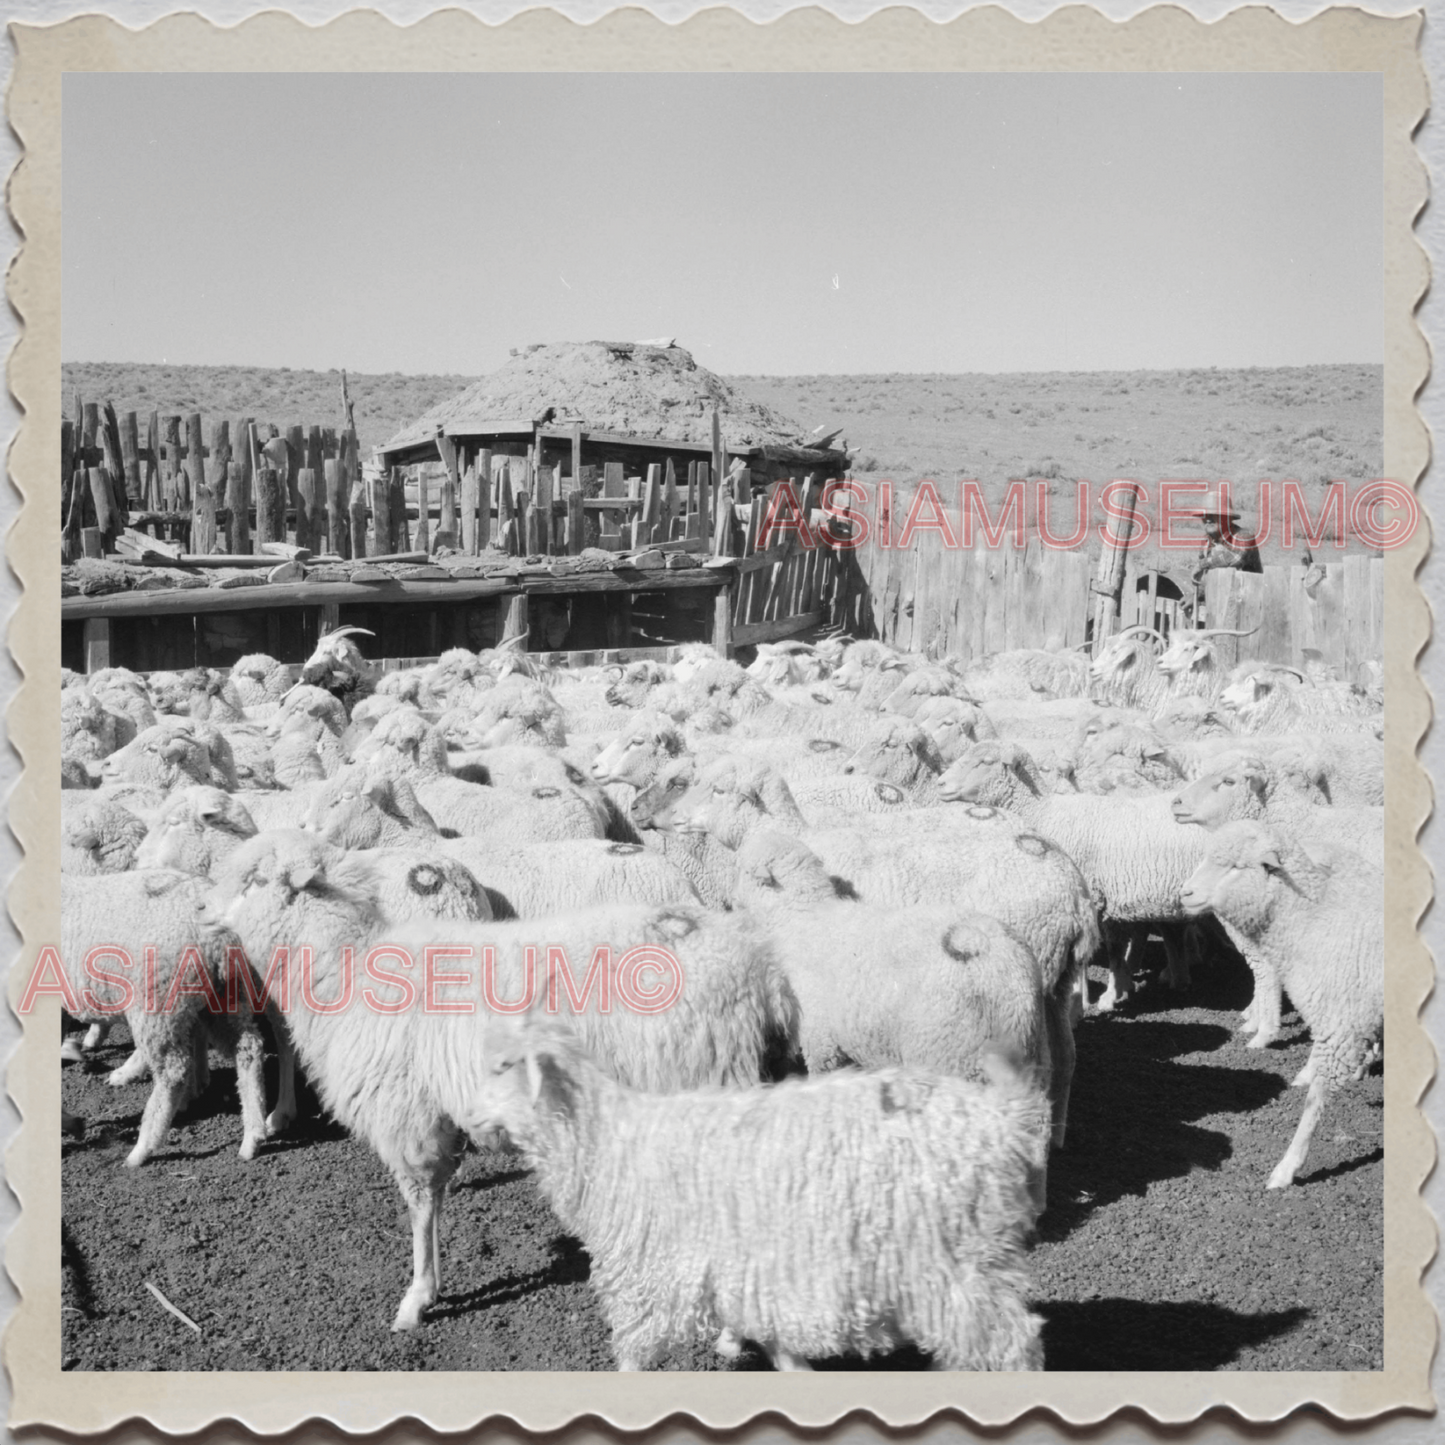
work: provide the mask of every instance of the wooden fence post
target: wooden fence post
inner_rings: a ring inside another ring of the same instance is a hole
[[[138,510],[144,508],[146,499],[140,467],[137,416],[134,411],[127,411],[120,420],[120,444],[126,496],[132,507]]]
[[[262,466],[257,472],[255,480],[255,494],[258,544],[286,541],[287,492],[285,479],[272,467]],[[231,467],[240,465],[237,458],[233,456]]]
[[[373,489],[372,510],[373,555],[384,555],[393,551],[392,540],[391,485],[389,469],[376,478]]]
[[[546,556],[551,554],[553,529],[552,507],[554,470],[550,467],[539,466],[536,477],[536,486],[529,518],[529,555],[537,551]],[[530,520],[536,516],[536,544],[531,543]]]
[[[388,485],[391,536],[390,551],[397,553],[409,551],[411,547],[405,496],[405,474],[402,468],[394,466],[389,469]]]
[[[477,466],[475,459],[461,475],[461,501],[460,538],[461,552],[472,557],[478,554],[477,537],[478,480]]]
[[[120,522],[115,511],[109,480],[103,468],[93,466],[86,469],[89,492],[95,511],[96,527],[101,534],[104,543],[110,543],[119,532]]]
[[[238,555],[248,555],[251,551],[251,541],[249,512],[251,503],[250,491],[251,473],[250,467],[233,457],[231,461],[221,464],[227,478],[227,496],[230,507],[230,534],[232,551]],[[260,528],[260,518],[258,514],[258,532]]]
[[[319,552],[319,507],[317,472],[309,466],[299,469],[297,478],[298,500],[296,523],[296,546]]]
[[[732,596],[733,582],[729,581],[716,590],[714,601],[713,630],[712,640],[714,648],[722,658],[728,658],[731,648],[733,600]]]
[[[1091,587],[1095,595],[1095,611],[1091,654],[1096,655],[1106,638],[1115,630],[1120,613],[1122,592],[1129,551],[1127,544],[1133,534],[1137,491],[1131,483],[1125,490],[1125,500],[1117,519],[1118,527],[1109,529],[1101,552],[1096,582]]]
[[[491,449],[480,450],[477,462],[478,503],[477,532],[477,552],[486,551],[491,541],[491,514],[493,502],[493,462]]]
[[[206,485],[205,462],[205,451],[202,433],[201,415],[193,413],[186,418],[186,436],[185,473],[188,483],[188,496],[193,499],[197,497],[200,489]],[[214,496],[210,502],[214,511]],[[214,515],[211,522],[214,526]]]
[[[416,550],[431,554],[429,510],[429,490],[425,464],[418,464],[413,469],[416,476],[418,500],[418,521],[415,536]]]
[[[349,519],[348,497],[344,487],[344,480],[341,462],[335,457],[327,457],[323,465],[329,550],[344,559],[350,556]]]
[[[510,596],[504,595],[498,599],[500,619],[500,634],[497,645],[516,637],[528,637],[529,631],[528,600],[527,595],[520,592]],[[521,650],[527,650],[526,643]]]
[[[195,554],[208,555],[215,551],[217,531],[215,499],[211,489],[203,480],[196,485],[193,480],[192,514],[190,550]]]
[[[436,443],[441,462],[445,468],[445,477],[441,486],[437,541],[440,546],[443,533],[449,537],[447,545],[456,546],[458,535],[456,523],[456,498],[458,486],[458,471],[456,445],[439,430],[436,435]]]
[[[107,617],[85,619],[83,626],[83,643],[85,658],[85,670],[87,674],[98,671],[111,665],[110,622]]]
[[[357,560],[365,559],[366,551],[367,508],[365,482],[358,471],[352,478],[349,502],[349,512],[351,556]]]

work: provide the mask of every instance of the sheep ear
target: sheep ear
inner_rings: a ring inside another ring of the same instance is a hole
[[[324,881],[324,870],[320,863],[308,863],[294,864],[287,872],[287,883],[293,894],[306,890],[319,881]]]
[[[183,760],[188,756],[189,749],[186,740],[178,738],[167,743],[162,750],[162,755],[167,761],[178,762]]]
[[[196,810],[198,818],[204,821],[211,821],[226,814],[227,809],[224,803],[219,804],[212,802],[201,803]]]
[[[1265,870],[1270,873],[1283,873],[1283,865],[1278,850],[1270,847],[1261,857],[1260,861]]]

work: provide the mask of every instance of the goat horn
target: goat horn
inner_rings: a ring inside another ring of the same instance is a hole
[[[371,630],[355,626],[343,626],[323,635],[326,639],[331,639],[353,635],[362,635],[374,637],[375,633]]]
[[[510,638],[506,638],[496,646],[496,650],[521,647],[525,647],[527,637],[527,633],[519,633]]]
[[[1259,631],[1261,624],[1257,624],[1255,628],[1247,630],[1218,628],[1211,628],[1195,629],[1198,636],[1216,636],[1223,635],[1241,637],[1250,636]]]
[[[1161,643],[1165,641],[1161,633],[1154,629],[1144,625],[1136,624],[1120,630],[1115,636],[1126,636],[1136,632],[1142,632],[1158,639]]]
[[[1281,664],[1275,664],[1276,668],[1281,671],[1289,672],[1296,676],[1302,683],[1307,684],[1308,680],[1300,670],[1293,667]]]

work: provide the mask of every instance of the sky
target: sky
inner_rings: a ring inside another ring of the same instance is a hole
[[[63,87],[63,359],[482,375],[531,341],[674,338],[719,373],[991,372],[1300,365],[1382,361],[1382,90],[1376,75],[241,75],[67,75]]]

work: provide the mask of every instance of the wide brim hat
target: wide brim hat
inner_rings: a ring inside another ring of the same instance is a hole
[[[1219,491],[1208,492],[1198,505],[1183,509],[1179,515],[1201,519],[1220,518],[1231,520],[1238,520],[1242,514],[1233,507],[1225,509],[1221,501]]]

